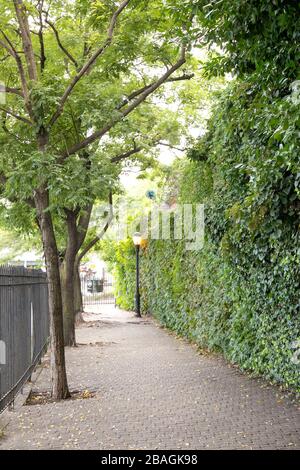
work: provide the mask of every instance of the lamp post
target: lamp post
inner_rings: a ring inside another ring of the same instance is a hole
[[[142,238],[141,234],[139,232],[135,232],[133,236],[133,242],[135,246],[136,252],[136,281],[135,302],[135,309],[136,315],[137,317],[141,317],[140,306],[140,299],[139,278],[139,252],[141,244]]]

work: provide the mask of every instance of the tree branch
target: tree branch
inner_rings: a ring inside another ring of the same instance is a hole
[[[0,30],[7,43],[7,44],[3,41],[0,40],[0,45],[8,51],[10,55],[14,58],[17,64],[22,85],[23,92],[24,98],[28,97],[28,92],[27,83],[25,75],[25,73],[21,59],[17,51],[8,37],[4,32],[3,30]]]
[[[191,80],[196,75],[193,73],[189,73],[191,74],[184,74],[180,76],[176,77],[172,77],[166,82],[175,82],[180,81]]]
[[[74,57],[72,55],[63,45],[60,39],[58,31],[53,23],[47,19],[45,19],[45,22],[50,26],[53,31],[56,38],[57,43],[59,47],[70,60],[75,66],[77,70],[78,67],[78,63]]]
[[[142,151],[144,147],[134,145],[134,147],[130,150],[114,157],[111,160],[112,163],[117,163],[133,155]],[[166,146],[173,149],[183,152],[185,151],[185,149],[179,148],[177,147],[162,141],[156,139],[149,143],[153,146],[153,147],[159,145]]]
[[[111,45],[113,37],[114,31],[118,17],[131,0],[124,0],[120,5],[113,15],[111,19],[107,34],[107,38],[102,46],[96,50],[83,66],[79,72],[75,76],[65,91],[61,99],[57,109],[51,118],[49,124],[51,126],[53,125],[63,112],[64,106],[68,98],[72,92],[75,86],[78,82],[89,70],[99,56],[103,54],[106,49]]]
[[[30,101],[29,97],[29,93],[27,83],[25,72],[22,62],[22,61],[18,53],[10,40],[3,30],[0,30],[5,39],[7,43],[7,44],[4,42],[0,40],[0,45],[6,49],[9,53],[15,60],[17,65],[22,86],[23,96],[25,100],[26,107],[28,111],[30,116],[32,117],[32,113]]]
[[[40,68],[42,73],[45,67],[46,58],[45,53],[45,48],[43,32],[44,25],[43,24],[43,15],[42,17],[43,6],[44,0],[40,0],[37,8],[38,8],[39,21],[40,25],[38,33],[38,35],[40,46]]]
[[[31,39],[30,31],[26,9],[25,4],[24,6],[23,0],[13,0],[15,8],[17,18],[20,29],[21,36],[23,47],[29,75],[30,80],[35,81],[37,80],[37,70],[32,42]]]
[[[13,49],[10,48],[4,41],[0,40],[0,44],[9,54],[11,56],[15,58],[15,54],[13,50]],[[2,32],[1,30],[2,34],[5,34]]]
[[[5,133],[12,137],[17,141],[22,143],[23,144],[25,143],[15,134],[10,131],[9,130],[6,125],[6,121],[4,118],[2,124],[2,129],[3,129]]]
[[[5,91],[6,93],[10,93],[18,95],[22,97],[24,97],[24,95],[21,89],[17,88],[13,88],[5,86]]]
[[[119,118],[111,120],[108,124],[101,129],[95,132],[81,142],[79,142],[62,154],[60,161],[62,161],[69,156],[76,153],[102,137],[118,122],[127,116],[143,102],[151,94],[155,91],[170,78],[170,76],[184,64],[186,60],[185,54],[186,52],[185,46],[182,46],[180,57],[178,61],[154,83],[146,88],[125,110],[120,112]]]
[[[84,211],[84,212],[80,217],[77,226],[77,234],[78,232],[77,239],[77,249],[79,250],[83,243],[85,239],[87,232],[90,220],[93,205],[92,203],[88,205]]]
[[[1,173],[0,171],[0,183],[2,186],[6,186],[5,185],[7,182],[7,178],[2,171]]]
[[[148,90],[154,83],[147,85],[137,90],[132,93],[126,98],[121,102],[117,109],[120,109],[126,105],[135,98],[139,96],[142,93]],[[170,77],[167,81],[166,79],[165,83],[180,81],[189,80],[193,78],[194,74],[192,73],[190,74],[183,74],[182,76],[176,77]]]
[[[0,107],[0,111],[1,111],[23,122],[32,126],[32,122],[28,119],[13,112],[13,111]]]
[[[170,144],[166,143],[162,141],[158,141],[158,145],[165,146],[175,150],[177,150],[181,152],[185,152],[186,149],[180,148]]]
[[[9,58],[10,58],[10,56],[12,55],[8,54],[7,55],[0,59],[0,62],[4,62],[5,61]]]
[[[127,158],[128,158],[133,155],[140,152],[142,149],[142,147],[141,146],[137,147],[135,146],[134,148],[124,153],[114,157],[111,160],[112,163],[117,163]]]

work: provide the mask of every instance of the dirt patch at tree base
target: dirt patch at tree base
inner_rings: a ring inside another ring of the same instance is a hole
[[[52,396],[50,391],[45,391],[41,392],[37,391],[32,391],[29,395],[24,405],[27,406],[40,405],[52,403],[58,402]],[[87,390],[75,390],[70,392],[71,396],[66,400],[87,399],[94,398],[97,392],[86,389]]]

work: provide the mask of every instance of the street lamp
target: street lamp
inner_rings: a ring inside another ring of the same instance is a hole
[[[139,252],[142,240],[141,232],[137,232],[133,234],[133,242],[135,246],[136,250],[136,281],[135,302],[135,309],[136,315],[137,317],[141,317],[140,306],[140,299],[139,278]]]

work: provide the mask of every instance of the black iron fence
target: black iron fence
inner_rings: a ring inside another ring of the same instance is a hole
[[[83,305],[85,306],[107,304],[114,304],[115,302],[114,291],[113,278],[110,274],[105,271],[104,270],[101,277],[90,276],[86,276],[81,278],[81,287],[83,299]]]
[[[30,377],[35,367],[47,348],[49,333],[48,288],[46,274],[39,270],[29,270],[22,267],[15,267],[5,266],[0,268],[0,413],[11,403],[24,384]]]

